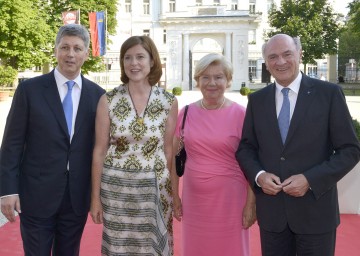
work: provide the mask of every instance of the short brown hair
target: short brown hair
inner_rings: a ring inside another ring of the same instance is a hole
[[[148,76],[148,80],[151,86],[152,86],[159,82],[162,75],[162,67],[159,54],[157,49],[153,41],[150,37],[146,36],[132,36],[125,41],[122,45],[120,51],[120,59],[121,77],[121,81],[126,84],[129,82],[129,79],[125,72],[124,65],[124,57],[127,50],[137,45],[142,45],[143,48],[149,53],[150,57],[153,62],[153,66],[151,67],[150,72]]]

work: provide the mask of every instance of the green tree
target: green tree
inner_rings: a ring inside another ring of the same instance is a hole
[[[350,29],[355,33],[360,33],[360,1],[358,0],[352,0],[354,1],[350,2],[348,6],[350,10],[349,9],[349,14],[348,14],[350,18],[349,19]]]
[[[116,33],[117,20],[116,19],[117,8],[116,3],[118,1],[108,0],[78,0],[66,1],[68,0],[52,1],[48,2],[47,0],[38,0],[40,5],[41,6],[45,6],[46,12],[48,15],[48,21],[56,32],[61,25],[62,27],[62,13],[66,11],[76,10],[80,10],[80,23],[89,29],[89,20],[88,16],[89,12],[100,11],[106,11],[107,15],[107,36],[112,35]],[[82,68],[82,73],[87,73],[90,71],[95,72],[104,70],[105,68],[102,57],[93,57],[91,53],[91,44],[90,47],[90,53],[89,58],[84,64]],[[53,65],[57,64],[54,57],[52,60]],[[109,40],[108,43],[112,43]]]
[[[0,29],[0,57],[2,65],[11,67],[17,70],[28,68],[39,65],[49,60],[51,49],[49,41],[54,36],[54,32],[44,19],[44,13],[41,9],[33,8],[33,1],[29,0],[0,0]]]
[[[9,66],[5,67],[0,65],[0,91],[2,87],[3,88],[7,87],[12,86],[12,84],[17,75],[17,71],[11,67]]]
[[[355,32],[355,34],[353,30],[353,27],[349,24],[344,30],[341,34],[339,40],[338,61],[338,73],[343,76],[345,75],[346,65],[347,62],[348,64],[350,59],[354,59],[358,64],[360,61],[360,33]]]
[[[357,64],[356,71],[356,75],[359,69],[360,57],[360,0],[353,0],[348,6],[350,10],[348,16],[347,23],[346,21],[345,27],[339,39],[339,46],[338,59],[339,67],[338,65],[339,75],[344,75],[346,68],[346,63],[349,63],[349,59],[354,59]]]
[[[10,66],[17,70],[39,66],[49,62],[55,65],[56,61],[53,55],[55,37],[59,27],[63,25],[61,16],[62,12],[72,10],[80,10],[81,15],[80,21],[85,27],[89,27],[88,13],[92,11],[107,11],[107,30],[109,35],[115,33],[117,23],[115,18],[117,10],[116,5],[116,1],[110,0],[74,0],[70,1],[66,0],[0,0],[0,32],[0,56],[1,64],[5,66]],[[84,74],[90,71],[98,71],[104,69],[103,58],[90,56],[89,60],[85,64],[82,70]]]
[[[279,33],[284,33],[294,37],[299,36],[301,40],[303,53],[302,61],[304,65],[304,70],[306,74],[306,64],[316,64],[315,59],[323,59],[326,54],[335,54],[337,51],[337,40],[341,31],[338,21],[339,14],[333,12],[333,10],[329,3],[325,0],[282,0],[280,9],[277,9],[275,5],[269,12],[269,20],[270,26],[276,28],[265,36],[270,37]]]

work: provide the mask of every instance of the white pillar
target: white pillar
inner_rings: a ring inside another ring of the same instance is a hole
[[[337,83],[337,55],[328,55],[327,60],[328,65],[327,72],[327,79],[328,81],[333,83]]]
[[[190,34],[186,33],[184,34],[183,35],[183,61],[182,66],[183,64],[182,88],[185,89],[189,89],[189,64],[190,66],[189,59],[189,35]]]
[[[164,15],[167,11],[168,13],[168,9],[166,8],[167,6],[167,1],[161,0],[160,3],[161,1],[160,6],[161,4],[160,15]],[[156,0],[155,2],[157,2]]]
[[[231,33],[226,33],[226,37],[225,48],[224,54],[228,61],[232,62],[231,55]]]

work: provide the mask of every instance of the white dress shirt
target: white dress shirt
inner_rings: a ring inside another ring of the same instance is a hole
[[[72,91],[73,110],[72,121],[72,125],[70,139],[71,140],[74,133],[75,123],[77,113],[79,104],[82,86],[82,81],[80,73],[74,80],[75,84]],[[61,100],[62,103],[68,91],[68,85],[67,87],[66,82],[70,80],[65,77],[55,68],[54,74],[57,85],[57,86]]]
[[[299,91],[302,77],[302,73],[300,71],[296,79],[286,87],[290,89],[288,94],[290,103],[290,122],[293,115]],[[284,87],[275,80],[276,89],[275,96],[276,109],[277,117],[278,117],[282,106],[283,100],[283,95],[281,91]],[[257,174],[255,178],[255,181],[258,186],[261,187],[257,182],[259,175],[265,172],[265,170],[260,170]]]
[[[302,75],[300,71],[296,79],[288,86],[286,87],[290,89],[288,95],[290,103],[290,120],[291,120],[295,107],[300,86]],[[283,100],[283,95],[281,91],[284,87],[278,83],[276,81],[275,83],[276,87],[275,98],[276,106],[277,118],[279,114],[282,106]]]

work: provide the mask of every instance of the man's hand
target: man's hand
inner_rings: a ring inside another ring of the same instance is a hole
[[[298,175],[294,175],[288,178],[282,183],[283,189],[283,191],[287,194],[291,196],[297,197],[301,197],[305,195],[305,194],[309,189],[310,187],[308,182],[306,178],[303,174],[296,174]]]
[[[8,196],[1,198],[1,211],[6,218],[11,222],[15,222],[16,218],[15,217],[15,211],[19,213],[21,213],[20,202],[19,196],[17,195],[10,195],[12,196]]]
[[[280,179],[280,178],[273,174],[271,173],[265,172],[261,174],[260,174],[257,180],[257,182],[261,187],[264,193],[271,195],[275,195],[281,191],[282,189],[282,185]]]

